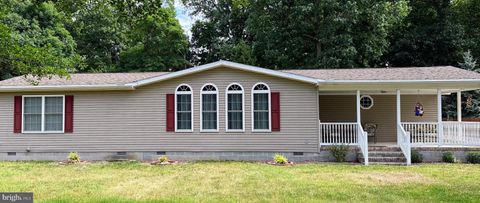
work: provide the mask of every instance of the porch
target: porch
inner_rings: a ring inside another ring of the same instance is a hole
[[[407,165],[411,164],[410,156],[412,147],[461,147],[480,146],[480,122],[462,122],[461,102],[457,106],[458,121],[442,121],[442,95],[456,93],[457,101],[461,101],[461,92],[452,90],[425,90],[368,91],[343,92],[319,91],[319,133],[320,147],[324,146],[342,144],[358,146],[361,154],[365,160],[364,164],[368,165],[369,146],[392,146],[400,148],[406,160]],[[417,102],[421,104],[423,111],[422,116],[418,115],[415,109]],[[369,108],[364,108],[370,101],[362,101],[365,96],[370,97],[372,104]],[[368,130],[372,125],[376,127],[375,131]]]

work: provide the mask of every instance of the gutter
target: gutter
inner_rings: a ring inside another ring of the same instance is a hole
[[[475,83],[480,83],[480,79],[459,79],[457,80],[325,80],[323,81],[319,80],[320,83],[329,84],[409,84],[413,83],[422,84],[454,84]]]
[[[128,85],[65,85],[61,86],[0,86],[0,92],[30,92],[51,91],[98,91],[121,90],[135,90],[135,87]]]

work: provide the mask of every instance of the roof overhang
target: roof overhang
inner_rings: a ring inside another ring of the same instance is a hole
[[[56,91],[103,91],[126,90],[134,90],[136,89],[132,86],[122,85],[64,85],[60,86],[0,86],[0,92],[35,92]]]
[[[319,90],[385,90],[408,89],[448,89],[469,90],[480,89],[480,79],[460,79],[458,80],[357,80],[359,81],[351,80],[329,80],[319,83]]]
[[[228,61],[220,60],[220,61],[198,66],[183,70],[163,75],[142,80],[132,83],[126,84],[134,87],[138,87],[146,85],[179,77],[208,70],[220,67],[224,67],[257,73],[267,75],[288,79],[308,83],[318,85],[318,82],[324,80],[319,80],[315,78],[308,77],[295,74],[282,72],[269,69],[237,63]]]

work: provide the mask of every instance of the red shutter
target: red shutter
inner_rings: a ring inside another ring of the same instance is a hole
[[[74,103],[74,96],[72,95],[66,95],[65,98],[65,113],[64,132],[67,133],[73,133],[73,115],[74,111],[73,107]]]
[[[175,95],[173,94],[167,94],[166,97],[166,131],[167,131],[171,132],[175,130]]]
[[[271,95],[271,118],[272,120],[271,125],[272,131],[280,131],[280,93],[278,92],[272,92]]]
[[[13,132],[16,133],[21,133],[22,127],[22,96],[15,96],[14,99],[14,127]]]

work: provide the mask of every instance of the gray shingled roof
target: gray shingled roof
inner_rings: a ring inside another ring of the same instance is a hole
[[[73,85],[121,85],[134,82],[145,79],[166,74],[169,72],[143,72],[141,73],[91,73],[71,74],[69,79],[59,77],[55,76],[50,79],[48,78],[42,78],[37,85],[42,86]],[[21,76],[8,79],[0,82],[0,86],[28,86],[32,85],[27,78]]]
[[[282,72],[295,74],[323,80],[355,80],[359,81],[366,80],[416,80],[453,80],[480,79],[480,74],[472,71],[469,71],[450,66],[439,66],[435,67],[419,67],[397,68],[373,68],[351,69],[306,69],[282,70]],[[46,78],[41,79],[37,85],[42,86],[79,85],[122,85],[139,81],[145,79],[167,74],[169,72],[145,72],[141,73],[99,73],[71,74],[71,79],[56,77],[50,79]],[[9,79],[0,82],[0,86],[31,86],[32,84],[22,76]]]
[[[323,80],[455,80],[476,79],[480,79],[480,74],[478,73],[451,66],[437,66],[433,67],[416,67],[394,68],[370,68],[348,69],[313,69],[309,70],[305,69],[299,70],[283,70],[283,72],[291,73],[316,78]]]

